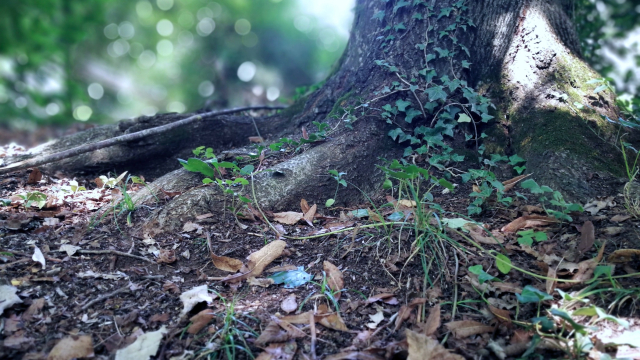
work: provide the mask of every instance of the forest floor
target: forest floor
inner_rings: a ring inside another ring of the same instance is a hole
[[[205,213],[185,223],[181,232],[150,235],[137,231],[155,208],[181,194],[163,193],[156,204],[127,207],[123,205],[123,188],[129,195],[143,188],[143,184],[106,183],[87,178],[69,179],[27,170],[0,177],[0,349],[1,359],[70,359],[83,357],[129,359],[226,359],[452,359],[571,358],[640,357],[640,323],[637,307],[640,296],[640,220],[628,215],[621,195],[592,200],[583,213],[571,213],[573,222],[559,222],[548,216],[534,197],[517,198],[509,208],[494,203],[472,223],[465,219],[473,184],[459,184],[455,192],[437,191],[432,202],[442,207],[439,216],[419,217],[424,208],[409,199],[386,197],[348,209],[317,209],[301,199],[301,208],[274,214],[265,210],[266,222],[259,211],[245,211],[239,220],[230,215],[218,220]],[[5,146],[0,152],[6,155],[23,149]]]

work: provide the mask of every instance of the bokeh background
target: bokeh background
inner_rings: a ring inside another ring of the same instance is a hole
[[[0,141],[6,143],[24,132],[90,123],[104,123],[142,115],[152,115],[159,112],[189,112],[205,107],[213,109],[256,104],[287,103],[321,83],[342,53],[348,39],[355,0],[1,0],[0,5],[0,134]],[[640,40],[640,0],[557,0],[566,2],[577,26],[585,57],[593,67],[609,78],[632,110],[638,111],[640,87],[640,57],[638,49]]]

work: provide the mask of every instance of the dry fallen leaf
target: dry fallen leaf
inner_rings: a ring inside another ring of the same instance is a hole
[[[464,320],[460,321],[456,321],[450,322],[444,325],[458,338],[462,338],[478,334],[480,334],[494,331],[494,327],[483,324],[476,321],[468,320]]]
[[[521,175],[505,181],[501,183],[504,185],[504,192],[508,192],[509,191],[519,182],[532,174],[524,174],[526,175]]]
[[[441,345],[438,341],[434,339],[407,329],[406,331],[406,335],[408,346],[408,355],[407,360],[464,360],[464,357],[450,352]]]
[[[613,216],[610,220],[614,222],[623,222],[632,217],[628,215],[623,215],[619,214],[614,216]]]
[[[34,316],[40,314],[40,312],[43,307],[45,302],[45,298],[40,298],[35,300],[34,300],[27,310],[22,314],[22,320],[28,322],[32,320]]]
[[[580,230],[581,234],[580,241],[579,241],[577,249],[579,253],[583,253],[588,250],[592,247],[595,241],[595,231],[593,223],[590,221],[585,221]]]
[[[349,331],[345,324],[343,320],[337,312],[330,313],[328,308],[326,304],[322,304],[318,306],[318,313],[315,315],[321,315],[321,318],[319,320],[316,316],[316,321],[324,326],[335,330],[344,331]]]
[[[342,272],[333,264],[328,261],[323,261],[323,270],[325,271],[327,278],[327,284],[332,291],[335,299],[339,300],[341,295],[341,291],[344,287],[344,283],[343,276]]]
[[[243,264],[240,260],[224,256],[218,256],[212,253],[210,253],[211,258],[213,263],[215,267],[221,270],[229,272],[236,272],[241,269]]]
[[[211,304],[214,298],[211,294],[208,293],[208,289],[207,285],[200,285],[202,286],[195,287],[188,291],[184,292],[180,295],[180,299],[183,304],[183,309],[181,313],[181,317],[185,315],[196,305],[201,302],[206,302],[209,304]]]
[[[606,240],[601,247],[597,256],[594,258],[582,261],[578,265],[578,270],[576,274],[571,278],[579,283],[570,283],[562,284],[568,287],[583,283],[591,278],[595,269],[598,264],[602,259],[606,243]]]
[[[417,324],[420,328],[422,330],[422,334],[428,336],[434,335],[441,324],[441,316],[440,312],[441,312],[440,304],[436,304],[435,306],[430,309],[429,314],[425,322]]]
[[[296,223],[304,217],[303,213],[288,211],[290,212],[284,212],[274,213],[274,220],[283,224],[292,225],[296,224]]]
[[[607,257],[607,261],[611,263],[621,264],[631,262],[635,259],[640,258],[640,249],[621,249],[615,251]]]
[[[555,268],[551,267],[549,267],[547,272],[547,276],[546,285],[545,289],[548,294],[553,294],[554,291],[557,283],[557,276]]]
[[[511,324],[511,320],[509,311],[504,309],[500,309],[496,307],[489,304],[488,307],[491,313],[497,318],[499,322],[509,324]]]
[[[402,199],[397,202],[399,206],[401,206],[407,208],[415,208],[417,204],[416,201],[412,200],[410,200]]]
[[[317,209],[317,204],[314,204],[309,210],[304,213],[303,218],[310,226],[313,226],[313,220],[315,216]]]
[[[395,322],[395,330],[397,331],[405,320],[409,318],[413,309],[417,306],[426,303],[427,298],[415,298],[409,304],[401,306],[398,312]]]
[[[391,298],[395,296],[393,293],[382,293],[369,297],[366,301],[366,303],[372,303],[383,300]]]
[[[496,237],[495,238],[487,235],[487,231],[482,227],[473,223],[469,222],[462,226],[469,231],[469,235],[473,238],[473,240],[479,243],[486,244],[495,244],[504,242],[504,238]]]
[[[36,184],[41,181],[42,177],[42,172],[37,168],[33,168],[30,174],[29,175],[27,182],[28,185],[32,185]]]
[[[291,294],[285,298],[282,302],[281,305],[281,309],[287,313],[288,313],[292,312],[296,310],[298,306],[296,299],[296,295],[295,294]]]
[[[304,332],[285,320],[279,319],[273,315],[270,322],[260,335],[255,341],[256,346],[263,347],[269,343],[282,343],[297,338],[301,338],[307,336]]]
[[[242,268],[240,273],[231,275],[221,280],[230,283],[236,283],[249,278],[258,276],[263,272],[264,268],[281,255],[286,245],[286,242],[279,240],[275,240],[268,244],[258,251],[251,254],[246,258],[249,260],[246,266]]]
[[[266,266],[281,255],[283,251],[286,246],[286,242],[281,240],[275,240],[265,246],[256,252],[250,254],[247,258],[249,261],[247,266],[252,276],[256,276],[260,275]]]
[[[206,309],[201,311],[197,314],[190,318],[191,324],[187,331],[190,334],[196,334],[203,328],[215,317],[215,312],[211,309]]]
[[[69,360],[79,358],[94,357],[93,343],[91,335],[72,335],[64,338],[57,343],[52,349],[47,358],[47,360]]]
[[[545,226],[554,223],[558,223],[559,221],[553,217],[538,215],[529,215],[525,216],[522,216],[514,220],[510,223],[505,226],[500,230],[503,232],[515,232],[523,228],[541,226]]]
[[[302,213],[307,213],[310,209],[310,208],[306,199],[301,199],[300,204],[301,209]]]
[[[247,284],[250,286],[259,286],[265,288],[266,288],[275,283],[274,279],[268,278],[261,278],[249,277],[247,280]]]
[[[115,356],[115,360],[148,360],[151,356],[155,356],[157,352],[163,336],[167,331],[164,325],[159,330],[152,332],[145,333],[138,337],[133,343],[126,347],[117,351]]]
[[[368,315],[369,317],[372,322],[367,324],[365,325],[371,329],[376,329],[379,323],[384,319],[384,315],[381,307],[380,310],[374,314],[372,315]]]
[[[255,360],[292,360],[297,350],[297,345],[295,341],[290,341],[285,343],[275,343],[271,344],[265,348],[263,352],[256,357]]]
[[[35,245],[34,252],[34,253],[32,257],[32,260],[37,262],[41,264],[43,269],[46,267],[46,261],[44,256],[41,250],[36,246]]]

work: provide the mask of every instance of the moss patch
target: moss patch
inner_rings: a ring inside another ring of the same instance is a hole
[[[610,144],[602,139],[590,128],[584,120],[568,111],[559,109],[553,111],[532,109],[524,113],[516,113],[511,116],[512,124],[514,130],[513,143],[518,154],[541,154],[546,150],[559,151],[568,151],[586,163],[592,164],[595,170],[605,171],[617,176],[624,176],[624,168],[621,154]]]
[[[335,115],[339,116],[343,114],[339,114],[339,109],[345,107],[347,104],[348,99],[350,98],[353,92],[353,90],[346,93],[336,100],[331,111],[328,115],[329,118]]]

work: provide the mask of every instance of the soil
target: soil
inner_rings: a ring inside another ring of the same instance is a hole
[[[70,179],[43,178],[38,182],[31,170],[0,177],[0,198],[11,200],[0,208],[0,272],[3,285],[16,287],[20,302],[7,307],[0,317],[0,359],[46,359],[62,339],[89,335],[94,358],[108,359],[146,333],[167,329],[157,349],[150,354],[158,359],[217,358],[250,359],[267,350],[280,355],[261,359],[287,358],[284,343],[295,358],[370,359],[404,359],[412,349],[405,339],[406,328],[428,334],[465,358],[520,358],[535,333],[523,324],[539,314],[537,303],[519,304],[516,295],[529,285],[546,292],[548,284],[530,274],[548,276],[554,265],[559,279],[575,279],[583,270],[544,263],[545,256],[578,263],[597,258],[600,246],[605,246],[602,265],[616,249],[639,249],[638,232],[639,220],[628,216],[621,196],[613,195],[598,212],[573,214],[573,222],[538,224],[534,228],[546,232],[548,240],[535,243],[529,251],[517,243],[518,234],[500,230],[521,215],[543,215],[531,193],[507,207],[493,201],[478,221],[498,238],[504,238],[503,246],[481,244],[484,249],[507,255],[514,266],[532,274],[513,269],[507,274],[500,273],[493,258],[476,248],[465,233],[441,227],[441,218],[428,219],[439,236],[426,234],[424,251],[416,247],[415,229],[407,225],[369,226],[380,222],[376,215],[357,217],[348,215],[356,209],[374,209],[371,203],[349,208],[319,210],[311,225],[302,220],[293,225],[282,225],[287,235],[277,235],[255,210],[236,220],[229,211],[221,219],[203,215],[186,223],[181,233],[162,232],[150,238],[138,231],[149,217],[154,207],[140,206],[130,213],[112,205],[122,194],[107,187],[98,187],[92,178],[74,179],[87,190],[60,192],[63,187],[73,185]],[[289,289],[278,283],[265,287],[220,280],[231,274],[215,267],[210,256],[207,237],[215,254],[246,262],[246,257],[278,239],[286,241],[286,249],[257,278],[270,276],[269,269],[279,266],[301,267],[315,278]],[[560,281],[555,286],[567,291],[616,287],[630,291],[628,299],[613,290],[589,297],[592,303],[629,322],[629,331],[638,331],[640,324],[635,311],[639,282],[637,276],[617,278],[615,285],[603,279],[586,284],[593,276],[572,284]],[[312,311],[319,317],[339,310],[328,324],[296,325],[305,335],[297,338],[286,331],[280,341],[256,342],[277,317]],[[466,214],[473,185],[460,183],[454,193],[434,192],[434,203],[439,204],[450,219]],[[593,343],[615,356],[616,347],[604,347],[605,332],[609,338],[625,330],[614,322],[603,320],[589,336]],[[412,218],[416,208],[390,197],[373,200],[384,218],[399,209]],[[325,261],[335,265],[345,281],[339,299],[332,301],[322,272],[331,278]],[[183,316],[183,293],[206,284],[213,301],[198,302]],[[15,195],[36,191],[47,193],[49,202],[42,208],[28,207]],[[445,324],[464,319],[490,326],[467,335]],[[575,253],[584,241],[580,231],[587,220],[595,227],[595,243],[583,252]],[[616,265],[614,276],[640,271],[638,256]],[[501,280],[481,284],[469,268],[479,264],[488,274]],[[534,351],[545,358],[569,356],[547,344]],[[435,331],[424,330],[431,310],[440,306]],[[550,291],[555,299],[543,301],[542,310],[564,304],[558,292]],[[210,315],[198,331],[191,331],[205,309]],[[292,295],[296,298],[294,309],[283,309],[283,301]],[[164,194],[154,206],[161,206],[179,194]],[[522,350],[500,355],[493,343],[502,350],[519,346]],[[330,231],[340,231],[324,236],[305,239],[292,239]],[[38,248],[42,252],[46,265],[32,259]],[[129,183],[128,193],[136,193],[143,185]],[[579,324],[589,325],[590,317],[575,317]],[[610,184],[598,184],[595,177],[590,185],[607,189]],[[78,251],[63,252],[64,245],[74,245]],[[267,217],[275,227],[274,215],[264,208]],[[569,333],[557,329],[555,334],[569,337]]]

